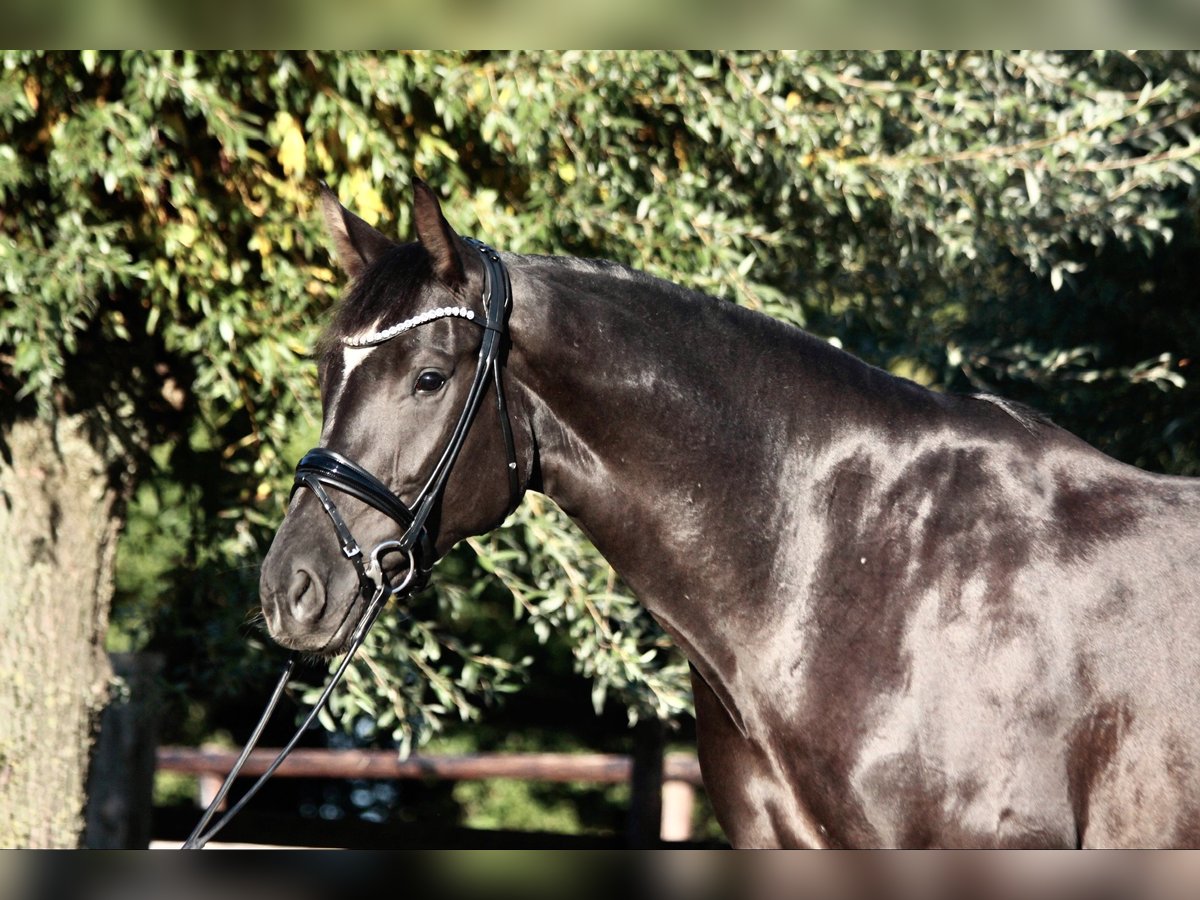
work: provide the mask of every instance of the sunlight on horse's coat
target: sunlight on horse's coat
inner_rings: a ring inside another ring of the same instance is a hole
[[[1000,398],[939,394],[866,364],[795,327],[612,263],[505,254],[514,290],[505,382],[521,488],[546,493],[572,516],[692,662],[700,761],[714,809],[731,840],[738,846],[1035,846],[1197,844],[1200,840],[1200,614],[1200,481],[1151,475],[1113,461],[1038,415]],[[461,396],[478,338],[448,326],[419,334],[370,366],[375,395],[346,386],[366,358],[336,350],[325,433],[338,452],[369,453],[399,493],[427,468]],[[426,209],[426,239],[439,246],[395,245],[348,218],[356,247],[381,248],[379,261],[351,256],[362,273],[337,319],[345,333],[366,332],[419,310],[478,298],[481,278],[440,216]],[[439,554],[461,537],[497,526],[512,506],[494,403],[480,410],[435,518]],[[340,587],[324,616],[332,622],[354,595],[354,578],[311,507],[293,507],[263,568],[263,602],[285,603],[288,572],[302,563]],[[449,375],[444,391],[414,398],[411,381],[430,359]],[[313,629],[272,617],[272,631],[280,640],[318,640]],[[354,513],[350,526],[385,534],[376,515]]]
[[[322,429],[322,442],[328,440],[328,436],[332,431],[336,418],[337,402],[355,369],[359,367],[376,347],[369,347],[357,348],[347,347],[342,350],[342,369],[338,385],[332,394]]]

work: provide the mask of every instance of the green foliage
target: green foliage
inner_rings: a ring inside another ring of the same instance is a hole
[[[442,731],[447,717],[465,722],[478,719],[482,710],[499,695],[519,690],[528,657],[511,658],[484,651],[479,643],[462,639],[472,629],[454,613],[487,586],[477,569],[464,578],[461,572],[458,580],[440,572],[438,584],[429,595],[416,601],[418,605],[402,613],[393,608],[386,610],[372,630],[358,659],[347,671],[344,682],[321,715],[322,723],[332,731],[337,720],[347,727],[358,721],[368,724],[369,737],[385,733],[398,742],[402,755]],[[314,685],[301,694],[305,703],[314,703],[323,688]]]
[[[665,719],[690,711],[690,688],[686,663],[672,649],[672,645],[619,582],[612,570],[552,503],[540,496],[531,496],[503,528],[486,537],[470,541],[483,572],[499,579],[513,596],[515,616],[526,618],[543,645],[554,635],[567,637],[580,672],[593,680],[592,701],[597,715],[602,711],[609,690],[617,691],[627,708],[631,725],[645,713]]]
[[[1186,377],[1200,323],[1188,259],[1196,251],[1197,53],[454,53],[394,54],[6,53],[0,68],[0,389],[17,404],[92,409],[140,477],[121,554],[119,617],[128,641],[167,650],[181,690],[216,697],[238,690],[262,664],[261,641],[245,620],[256,601],[255,568],[286,501],[292,464],[318,433],[313,343],[343,280],[332,269],[314,202],[314,180],[326,178],[349,207],[391,233],[409,234],[408,190],[414,172],[440,188],[451,223],[506,250],[610,257],[808,327],[875,363],[941,388],[994,389],[1042,407],[1112,453],[1158,469],[1199,473],[1197,393]],[[550,504],[533,500],[501,530],[456,551],[406,621],[385,619],[331,711],[344,726],[365,714],[408,746],[523,684],[526,650],[506,633],[529,627],[540,641],[569,641],[577,669],[593,680],[595,705],[618,698],[631,715],[675,716],[689,709],[685,665],[587,543]]]
[[[461,807],[464,827],[479,829],[507,829],[568,834],[603,833],[617,830],[610,821],[603,824],[608,828],[592,826],[580,820],[580,809],[589,794],[603,793],[606,801],[621,809],[628,806],[628,785],[611,785],[599,791],[593,786],[576,784],[548,786],[534,782],[500,779],[458,782],[453,789],[453,798]]]

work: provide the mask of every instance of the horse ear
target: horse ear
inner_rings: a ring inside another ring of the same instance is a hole
[[[395,246],[393,242],[362,219],[342,206],[332,190],[322,181],[321,186],[321,203],[328,233],[332,239],[339,264],[352,279],[356,278],[387,250]]]
[[[419,241],[432,258],[435,273],[447,285],[452,287],[461,283],[466,278],[460,247],[460,239],[445,219],[434,191],[422,180],[414,177],[414,220]]]

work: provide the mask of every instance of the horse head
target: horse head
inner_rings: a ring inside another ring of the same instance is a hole
[[[322,208],[337,259],[352,282],[317,350],[323,415],[321,446],[302,460],[288,511],[263,562],[260,583],[261,602],[270,633],[281,645],[330,655],[344,649],[370,597],[371,579],[383,574],[390,583],[424,572],[461,538],[494,528],[516,504],[528,478],[531,438],[505,411],[502,363],[505,337],[501,311],[491,308],[508,296],[494,281],[507,278],[493,250],[458,236],[447,222],[432,190],[419,180],[414,186],[415,243],[397,244],[342,206],[328,188],[322,188]],[[493,390],[502,402],[481,403]],[[518,475],[518,457],[525,459],[524,478]]]

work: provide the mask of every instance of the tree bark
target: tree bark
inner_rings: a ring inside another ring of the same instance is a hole
[[[63,416],[54,421],[17,420],[0,442],[0,847],[75,848],[81,840],[89,755],[98,716],[108,697],[111,669],[103,648],[113,587],[113,572],[119,522],[115,516],[115,498],[104,460],[91,441],[80,418]]]

